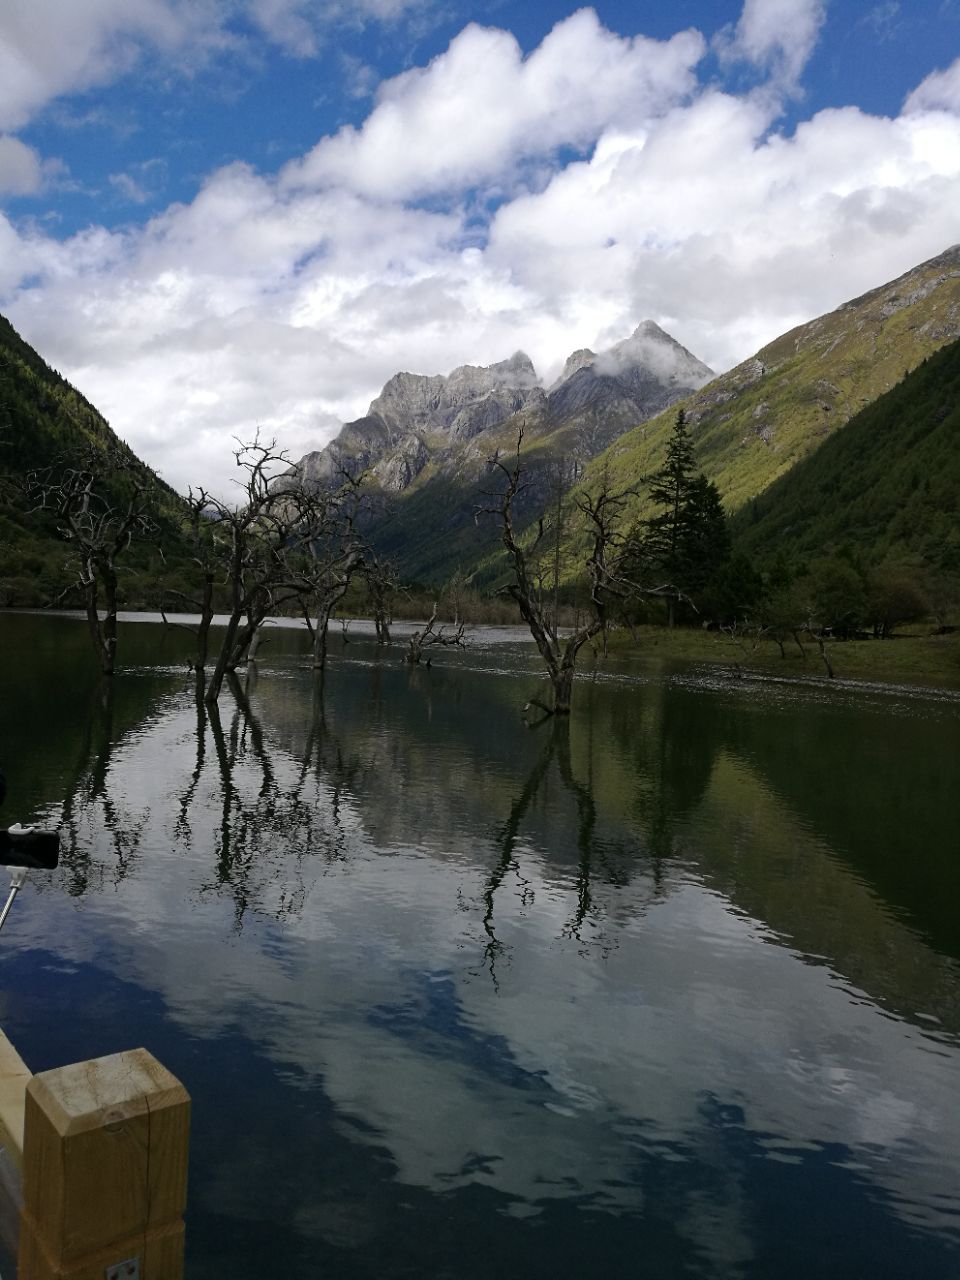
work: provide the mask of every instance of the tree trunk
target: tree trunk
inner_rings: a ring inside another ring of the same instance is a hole
[[[834,679],[834,670],[826,649],[826,646],[822,635],[819,634],[815,637],[817,642],[820,654],[827,670],[828,678]]]
[[[234,650],[237,634],[244,609],[244,596],[242,579],[243,571],[243,551],[237,530],[233,530],[230,571],[231,597],[231,608],[225,636],[222,641],[220,651],[205,696],[205,701],[209,707],[217,703],[225,676]]]
[[[388,644],[390,640],[389,623],[388,613],[383,598],[375,598],[374,605],[374,621],[377,646],[382,646]]]
[[[432,635],[438,612],[438,602],[434,602],[431,615],[425,626],[421,629],[414,632],[409,639],[409,647],[406,662],[412,665],[420,665],[425,640]]]
[[[102,625],[103,670],[106,675],[114,675],[117,641],[117,628],[118,592],[116,570],[111,562],[103,570],[106,610]]]
[[[345,580],[329,590],[319,599],[314,627],[313,664],[315,670],[325,670],[327,651],[327,639],[329,623],[337,605],[346,593],[349,580]]]
[[[204,672],[207,663],[209,648],[209,635],[213,614],[213,593],[214,577],[213,573],[208,571],[204,574],[203,590],[201,600],[200,621],[197,633],[196,658],[195,667],[198,672]]]
[[[211,706],[217,702],[234,648],[242,611],[236,607],[231,613],[219,655],[209,682],[205,698],[206,705]]]
[[[328,626],[336,607],[346,594],[353,574],[360,559],[359,551],[354,550],[341,565],[333,582],[327,586],[323,593],[318,593],[318,602],[313,641],[313,665],[315,670],[325,670]]]
[[[574,671],[572,661],[569,665],[565,663],[560,666],[555,673],[551,671],[554,695],[554,714],[570,714]]]
[[[334,601],[326,597],[319,605],[314,626],[313,649],[313,666],[315,670],[325,671],[327,652],[327,642],[329,621],[334,607]]]
[[[244,664],[252,657],[251,648],[257,645],[260,630],[267,611],[267,605],[262,601],[258,607],[249,607],[247,611],[247,620],[243,627],[238,629],[227,667],[228,673],[235,673],[238,667]]]
[[[85,591],[85,605],[88,627],[95,652],[103,672],[109,675],[104,666],[104,656],[98,608],[98,591],[96,578],[90,565],[88,565],[88,572],[83,584]]]

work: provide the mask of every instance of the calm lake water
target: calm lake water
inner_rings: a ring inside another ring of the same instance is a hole
[[[352,626],[345,647],[336,628],[322,696],[309,669],[305,632],[278,628],[244,683],[224,692],[218,717],[199,711],[185,666],[187,633],[141,622],[121,627],[121,670],[105,694],[93,667],[84,624],[73,619],[0,614],[0,757],[9,778],[4,823],[41,819],[61,826],[65,851],[57,873],[34,873],[0,936],[0,1022],[34,1071],[145,1044],[183,1081],[194,1099],[187,1265],[189,1280],[279,1277],[741,1277],[945,1280],[960,1275],[960,705],[952,696],[733,679],[723,672],[612,662],[581,678],[570,723],[525,728],[519,710],[540,684],[535,652],[520,636],[478,632],[466,653],[441,653],[430,671],[402,665],[402,641],[381,653]]]

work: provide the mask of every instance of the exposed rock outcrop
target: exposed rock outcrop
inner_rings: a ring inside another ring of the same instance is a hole
[[[385,492],[400,493],[412,485],[430,461],[447,472],[483,452],[481,441],[468,449],[470,443],[518,414],[528,430],[533,423],[542,434],[581,420],[592,429],[583,435],[586,453],[591,456],[624,430],[653,415],[711,379],[711,370],[651,321],[644,321],[630,337],[599,354],[585,348],[568,357],[562,375],[546,392],[529,357],[523,351],[490,366],[461,365],[448,375],[396,374],[386,384],[363,418],[344,425],[338,437],[322,450],[307,455],[293,469],[311,483],[331,484],[343,470],[369,472]]]

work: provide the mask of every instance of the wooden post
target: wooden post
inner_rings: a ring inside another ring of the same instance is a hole
[[[22,1198],[21,1186],[25,1091],[32,1074],[6,1035],[0,1030],[0,1240],[7,1255],[14,1259],[18,1251]]]
[[[23,1144],[23,1207],[17,1280],[156,1280],[182,1280],[190,1099],[182,1085],[146,1049],[137,1049],[40,1073],[27,1084]]]
[[[23,1130],[24,1126],[24,1094],[32,1073],[4,1033],[0,1030],[0,1144],[6,1150],[17,1168],[22,1169]]]

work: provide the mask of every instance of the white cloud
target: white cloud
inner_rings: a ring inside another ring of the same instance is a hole
[[[879,41],[887,41],[893,39],[902,25],[901,19],[902,7],[899,0],[885,0],[866,13],[863,23],[872,27]]]
[[[130,171],[109,174],[108,180],[120,199],[133,204],[144,204],[154,199],[165,183],[167,174],[166,161],[156,158],[135,164]]]
[[[409,12],[425,10],[433,0],[321,0],[4,0],[0,7],[0,129],[18,130],[50,102],[63,95],[110,83],[134,68],[150,52],[165,56],[168,67],[185,73],[220,52],[239,49],[246,43],[237,19],[248,18],[272,43],[297,56],[313,56],[336,23],[359,25],[371,20],[394,21]]]
[[[825,0],[746,0],[735,31],[722,34],[718,41],[718,49],[724,58],[743,59],[772,74],[775,80],[786,90],[794,90],[816,44],[825,16]]]
[[[82,0],[5,0],[0,9],[0,128],[19,129],[41,108],[60,95],[109,82],[135,65],[145,47],[155,48],[189,62],[226,40],[221,24],[222,6],[215,0]]]
[[[960,115],[960,57],[946,70],[931,73],[907,98],[904,107],[905,112],[910,113],[925,111],[945,111]]]
[[[542,306],[579,320],[585,300],[598,328],[623,334],[643,315],[657,319],[715,368],[725,368],[777,334],[946,248],[957,237],[954,211],[960,204],[960,122],[923,119],[883,120],[852,109],[820,113],[789,138],[767,135],[768,119],[757,101],[712,93],[670,115],[649,135],[607,137],[590,162],[569,166],[540,194],[516,200],[498,212],[491,231],[488,260],[511,265],[514,280],[538,294]]]
[[[345,186],[373,197],[397,199],[458,190],[508,176],[513,165],[527,157],[546,156],[561,146],[586,147],[614,122],[635,126],[690,93],[695,86],[692,70],[705,51],[700,33],[686,31],[663,43],[639,37],[624,40],[603,28],[593,10],[584,8],[559,24],[525,60],[516,39],[505,31],[469,25],[428,67],[415,69],[380,86],[376,108],[359,130],[349,126],[319,144],[304,160],[288,167],[284,177],[289,186]]]
[[[37,153],[18,139],[10,136],[0,135],[0,194],[19,195],[33,194],[39,191],[43,184],[43,167]]]
[[[394,22],[409,14],[427,9],[433,0],[313,0],[246,0],[245,8],[249,16],[268,38],[294,56],[313,57],[335,26],[361,26],[369,21]]]
[[[372,97],[380,78],[375,68],[358,58],[343,52],[339,58],[345,84],[345,91],[349,97],[359,100]]]

